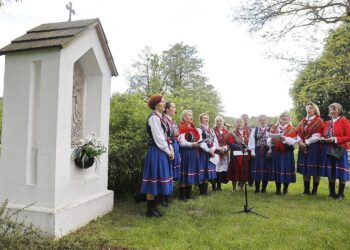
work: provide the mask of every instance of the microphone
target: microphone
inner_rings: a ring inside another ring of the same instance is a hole
[[[227,123],[224,123],[224,126],[228,127],[232,127],[232,125]]]

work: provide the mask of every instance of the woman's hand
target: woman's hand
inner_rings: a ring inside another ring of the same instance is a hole
[[[191,147],[195,147],[193,148],[199,147],[199,143],[197,142],[193,142],[191,145]]]
[[[322,137],[321,136],[320,141],[324,142],[333,143],[335,142],[335,137],[331,137],[326,139],[327,138]]]
[[[269,151],[267,153],[267,158],[270,159],[272,158],[272,152],[270,148]]]
[[[256,156],[255,150],[252,150],[251,152],[251,156],[254,157]]]
[[[301,150],[305,150],[307,146],[304,142],[300,141],[299,141],[298,145],[299,143],[299,147]]]
[[[170,160],[173,160],[174,158],[174,152],[175,151],[171,150],[169,155],[168,156]]]
[[[226,151],[224,147],[220,147],[219,149],[218,147],[218,151],[221,153],[219,154],[224,154]]]
[[[212,157],[216,156],[215,155],[214,151],[215,153],[215,149],[213,148],[212,147],[209,151],[209,153],[211,156]]]

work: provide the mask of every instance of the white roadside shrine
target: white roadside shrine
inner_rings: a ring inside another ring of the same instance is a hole
[[[0,50],[0,55],[5,55],[5,75],[4,79],[2,148],[0,166],[0,202],[9,199],[8,209],[20,209],[27,205],[32,204],[21,213],[22,218],[40,228],[44,234],[55,237],[60,237],[84,225],[93,219],[111,211],[113,207],[113,192],[107,190],[108,154],[103,154],[98,162],[88,169],[77,168],[71,158],[72,151],[77,142],[91,132],[95,132],[105,146],[108,148],[111,77],[118,75],[104,32],[99,19],[91,19],[67,22],[44,24],[30,30],[24,35],[14,40],[7,46]]]

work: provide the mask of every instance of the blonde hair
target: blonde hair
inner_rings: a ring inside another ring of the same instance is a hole
[[[209,119],[209,114],[205,113],[201,113],[199,116],[199,120],[201,121],[203,116],[208,116]]]
[[[243,124],[244,122],[243,118],[238,118],[236,120],[236,124],[239,122],[237,121],[241,121]]]
[[[184,123],[185,122],[184,117],[187,113],[189,113],[193,114],[192,110],[183,110],[181,114],[181,119]]]
[[[289,119],[289,125],[292,125],[291,116],[287,113],[289,112],[284,112],[282,113],[281,113],[279,117],[278,122],[279,123],[282,116],[287,116]]]
[[[268,120],[268,119],[267,115],[263,114],[261,114],[260,116],[259,114],[258,121],[259,123],[261,119],[265,119]]]
[[[319,108],[315,103],[311,102],[307,103],[305,107],[310,106],[312,106],[314,109],[317,115],[320,116],[320,113]]]
[[[341,104],[337,103],[333,103],[328,106],[328,110],[330,111],[331,108],[334,108],[338,110],[338,115],[341,116],[343,112],[343,108]],[[329,112],[329,116],[331,116],[330,113],[331,112]]]
[[[215,125],[216,125],[218,120],[222,120],[224,123],[224,121],[223,117],[219,115],[220,116],[216,116],[215,119]]]

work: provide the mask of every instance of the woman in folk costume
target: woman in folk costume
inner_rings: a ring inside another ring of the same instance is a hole
[[[328,177],[329,181],[329,189],[330,193],[329,196],[336,199],[340,199],[340,200],[345,198],[344,194],[345,184],[348,179],[349,181],[349,166],[347,149],[349,148],[348,142],[350,142],[350,122],[345,117],[341,116],[343,112],[342,106],[338,103],[334,103],[329,106],[329,115],[332,119],[326,122],[323,132],[323,136],[321,139],[322,143],[323,141],[322,148],[320,170],[320,176]],[[340,152],[337,156],[329,149],[335,146],[339,146],[338,151]],[[339,185],[338,194],[336,194],[335,189],[335,180],[339,178]]]
[[[173,149],[174,155],[174,159],[171,161],[170,166],[170,173],[172,174],[174,182],[175,181],[179,181],[180,177],[180,154],[178,140],[178,136],[179,134],[177,125],[175,121],[173,121],[172,117],[175,116],[176,112],[176,107],[174,103],[170,102],[166,102],[165,106],[165,110],[163,116],[168,128],[168,132],[167,135],[170,140]],[[170,204],[169,196],[159,196],[159,201],[162,206],[168,207]]]
[[[179,125],[179,134],[180,154],[181,158],[180,169],[180,189],[179,187],[180,195],[180,199],[184,201],[188,199],[192,198],[192,185],[199,184],[199,166],[198,149],[199,145],[200,135],[193,122],[193,115],[191,110],[184,110],[181,115],[181,122]]]
[[[171,163],[172,165],[172,169],[173,177],[174,181],[179,181],[180,175],[180,156],[179,145],[178,141],[179,131],[176,123],[173,119],[173,116],[177,115],[176,114],[176,108],[175,104],[171,102],[167,102],[165,107],[164,118],[164,119],[167,123],[169,128],[169,132],[168,135],[171,141],[174,152],[174,159]]]
[[[251,156],[253,157],[252,162],[252,171],[251,169],[252,176],[252,180],[255,181],[255,193],[260,193],[260,184],[262,180],[262,186],[261,193],[265,193],[268,182],[274,180],[271,162],[271,150],[267,144],[267,134],[270,130],[267,124],[267,115],[260,115],[258,119],[258,123],[259,123],[258,127],[252,129],[249,140],[248,147],[251,151]]]
[[[294,154],[294,144],[298,141],[296,140],[297,134],[295,128],[291,124],[291,119],[288,113],[285,112],[280,115],[279,119],[279,123],[271,127],[271,134],[277,134],[277,136],[268,139],[268,145],[272,147],[272,167],[275,180],[276,184],[276,194],[281,196],[281,185],[283,182],[283,193],[285,196],[288,192],[288,188],[290,183],[296,183],[295,165]]]
[[[213,190],[222,190],[221,187],[221,183],[227,183],[227,174],[229,162],[229,140],[233,142],[232,136],[229,131],[224,128],[224,120],[222,116],[217,116],[215,119],[215,126],[213,129],[215,133],[216,137],[218,141],[219,147],[215,152],[215,153],[219,155],[219,160],[217,164],[216,165],[216,183],[214,180],[212,183]]]
[[[148,151],[146,157],[144,165],[143,176],[141,187],[141,193],[147,193],[147,208],[146,217],[161,217],[162,213],[158,209],[154,197],[158,195],[170,195],[172,191],[173,183],[172,177],[170,173],[170,162],[174,157],[174,153],[167,135],[167,126],[162,114],[165,109],[165,102],[162,96],[157,95],[151,97],[148,102],[148,106],[152,109],[146,124],[147,131],[149,135]]]
[[[320,114],[318,106],[311,102],[306,105],[306,109],[307,115],[300,123],[297,129],[297,139],[299,146],[298,158],[297,163],[297,172],[303,175],[304,185],[304,194],[310,194],[310,179],[313,175],[313,185],[312,194],[316,195],[319,184],[320,178],[318,168],[319,168],[320,158],[321,149],[319,139],[321,138],[324,127],[324,121],[320,118]]]
[[[233,150],[233,158],[229,164],[228,175],[228,179],[232,181],[233,191],[236,191],[236,185],[239,181],[241,191],[243,191],[243,183],[250,180],[251,178],[250,154],[247,148],[242,149]],[[232,144],[240,144],[245,143],[241,146],[245,147],[248,145],[249,137],[249,130],[243,126],[243,118],[238,118],[236,121],[236,129],[232,132],[237,137],[231,137],[229,143]]]
[[[208,195],[208,180],[211,181],[216,179],[216,166],[213,159],[216,159],[215,151],[218,147],[218,142],[215,133],[209,126],[209,115],[203,112],[199,117],[200,122],[200,126],[198,129],[200,136],[200,140],[205,140],[200,144],[199,157],[199,168],[200,172],[199,181],[199,185],[200,195]]]

